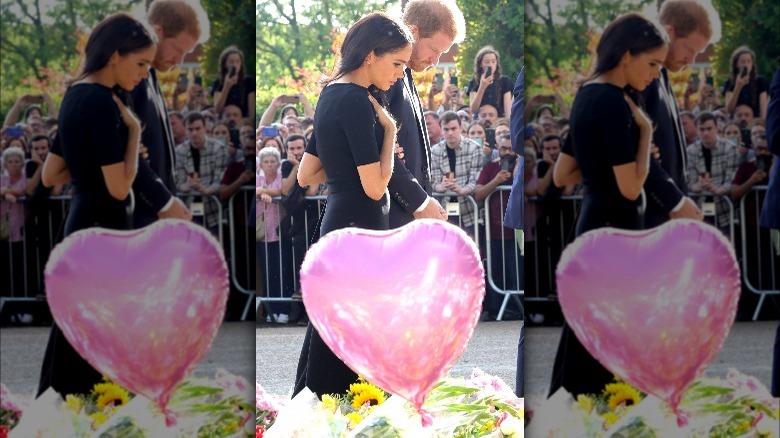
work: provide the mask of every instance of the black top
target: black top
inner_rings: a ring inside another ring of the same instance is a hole
[[[505,113],[504,108],[504,102],[503,97],[504,93],[511,93],[513,89],[513,84],[509,76],[501,75],[499,83],[495,82],[485,90],[482,100],[479,106],[490,104],[494,105],[497,109],[499,117],[504,117]],[[472,77],[468,83],[467,94],[478,91],[479,86]],[[500,93],[496,93],[499,88]]]
[[[242,80],[236,83],[229,91],[225,102],[225,106],[232,104],[239,106],[241,109],[243,117],[247,117],[249,113],[248,108],[248,95],[255,91],[255,77],[245,76]],[[210,91],[212,96],[217,92],[222,92],[223,85],[218,77],[214,82]]]
[[[588,230],[605,226],[611,226],[619,228],[635,228],[638,220],[638,201],[630,201],[621,195],[614,172],[613,167],[636,161],[639,134],[639,130],[633,119],[630,108],[624,98],[624,93],[622,89],[611,84],[594,83],[582,87],[577,94],[571,110],[570,141],[564,147],[564,152],[574,156],[583,176],[583,183],[586,189],[584,204],[578,223],[577,230],[578,235]]]
[[[81,198],[79,203],[74,200],[69,213],[67,233],[95,225],[110,228],[124,228],[128,222],[127,214],[131,212],[131,195],[121,201],[117,200],[110,195],[102,172],[102,167],[123,162],[128,138],[128,129],[121,119],[120,112],[112,97],[112,91],[103,85],[91,83],[81,83],[71,86],[66,92],[59,112],[58,127],[58,139],[52,147],[52,152],[63,157],[69,169],[72,178],[71,183],[74,188],[75,196]]]
[[[737,101],[737,105],[746,104],[753,108],[754,115],[756,118],[761,117],[760,108],[760,94],[769,91],[769,82],[762,76],[757,76],[755,80],[751,81],[747,85],[743,87]],[[735,85],[729,77],[724,86],[724,92],[733,92]]]
[[[376,112],[368,98],[368,89],[352,83],[332,83],[324,89],[319,100],[315,123],[316,142],[310,142],[307,148],[307,152],[320,158],[325,170],[330,193],[355,190],[364,191],[356,168],[362,165],[379,162],[380,147],[384,139],[384,130],[378,121]]]

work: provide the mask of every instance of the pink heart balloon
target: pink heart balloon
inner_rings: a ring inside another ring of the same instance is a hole
[[[648,231],[628,231],[611,228],[599,229],[583,234],[564,250],[557,271],[559,298],[566,320],[584,347],[610,371],[641,390],[665,400],[675,411],[685,391],[717,356],[734,321],[740,290],[740,274],[731,244],[718,230],[701,222],[675,220]]]
[[[481,262],[478,250],[471,239],[458,227],[442,221],[417,220],[397,230],[373,231],[351,228],[332,231],[309,249],[301,269],[301,280],[303,299],[310,319],[327,345],[353,370],[367,380],[390,392],[411,401],[419,410],[428,392],[447,372],[464,351],[478,321],[485,287]]]
[[[45,271],[48,302],[55,320],[74,349],[100,372],[133,392],[144,395],[155,402],[164,411],[172,392],[191,372],[208,352],[224,316],[229,284],[227,268],[220,245],[206,230],[192,223],[178,220],[161,220],[143,229],[134,231],[120,231],[97,228],[82,230],[69,236],[53,250]]]

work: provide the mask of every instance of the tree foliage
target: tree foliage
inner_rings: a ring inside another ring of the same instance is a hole
[[[713,61],[713,66],[722,86],[729,74],[729,63],[732,52],[741,45],[747,45],[756,53],[758,73],[770,80],[775,71],[780,65],[780,3],[776,0],[753,0],[749,1],[727,0],[713,0],[714,6],[718,11],[723,23],[721,41],[715,45],[715,57]]]
[[[458,0],[458,4],[466,20],[466,39],[459,47],[458,68],[461,83],[466,84],[473,75],[475,57],[478,50],[487,45],[493,46],[499,53],[502,72],[514,82],[524,63],[524,15],[523,2],[515,0]]]
[[[200,0],[209,17],[210,23],[210,38],[204,46],[203,57],[200,61],[205,76],[215,80],[219,74],[219,56],[223,49],[231,45],[237,46],[244,56],[245,71],[247,75],[254,76],[256,67],[255,58],[255,36],[252,32],[256,25],[253,18],[254,4],[249,0]]]

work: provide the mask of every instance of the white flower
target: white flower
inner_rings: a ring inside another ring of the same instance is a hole
[[[501,423],[500,430],[503,435],[507,437],[512,437],[517,434],[523,430],[523,424],[516,418],[512,416],[507,416]]]

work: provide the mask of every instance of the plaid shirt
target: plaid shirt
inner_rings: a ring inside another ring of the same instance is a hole
[[[207,188],[219,189],[220,183],[228,163],[228,156],[225,147],[215,139],[207,137],[204,146],[200,150],[200,168],[198,173],[201,182]],[[187,182],[187,177],[195,171],[189,140],[186,140],[175,148],[175,182],[179,191],[184,192],[182,185]],[[207,226],[212,227],[218,225],[220,220],[218,203],[209,197],[204,200],[204,204]],[[185,203],[190,206],[193,198],[188,196]]]
[[[456,166],[451,171],[447,151],[447,145],[444,139],[431,148],[431,160],[432,180],[435,185],[442,182],[446,173],[454,170],[456,181],[461,188],[470,187],[472,194],[482,167],[482,148],[475,142],[467,138],[462,138],[460,144],[455,148]],[[464,228],[474,224],[474,208],[472,203],[463,197],[458,197],[460,215]],[[445,197],[441,200],[443,205],[450,201],[450,197]]]
[[[710,177],[714,185],[718,188],[728,188],[730,193],[731,184],[739,164],[739,156],[736,145],[723,138],[719,138],[711,151],[712,158],[711,162]],[[687,147],[687,182],[689,190],[694,193],[703,192],[698,183],[701,173],[707,172],[701,139],[697,141]],[[727,201],[723,198],[729,195],[715,197],[716,210],[718,226],[723,227],[728,226],[730,213]],[[698,202],[700,206],[703,200],[699,198]]]

